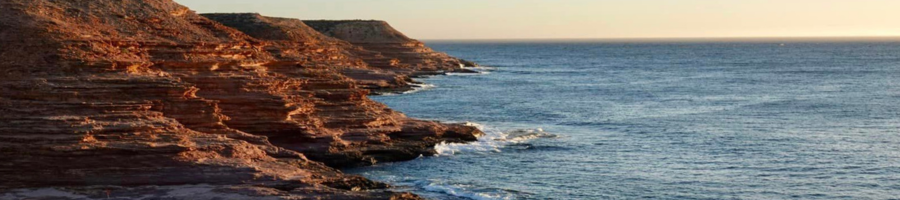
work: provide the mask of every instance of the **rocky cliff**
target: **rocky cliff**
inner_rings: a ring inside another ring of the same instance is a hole
[[[303,61],[304,65],[317,66],[325,66],[335,68],[348,77],[354,79],[366,89],[382,91],[391,91],[411,89],[409,83],[413,81],[405,74],[397,73],[391,69],[399,68],[399,61],[385,57],[376,52],[367,51],[348,42],[330,37],[316,31],[298,19],[279,18],[262,16],[255,13],[235,13],[231,14],[203,14],[203,16],[241,31],[255,38],[271,42],[279,48],[274,48],[271,53],[281,58]]]
[[[475,140],[480,131],[470,127],[411,119],[367,98],[368,88],[403,87],[408,78],[401,74],[371,66],[341,46],[342,42],[311,31],[297,33],[299,20],[271,19],[262,24],[276,24],[289,31],[248,31],[252,36],[204,17],[170,0],[7,0],[0,3],[0,133],[0,198],[28,197],[24,188],[64,187],[70,195],[94,198],[112,197],[133,198],[144,196],[175,199],[234,198],[415,199],[414,195],[374,190],[388,187],[359,177],[346,175],[332,168],[367,165],[379,162],[407,160],[434,153],[433,146],[441,142],[462,142]],[[433,62],[422,59],[423,64],[412,65],[414,61],[402,61],[423,70],[437,69]],[[186,188],[193,188],[205,192],[177,193]]]
[[[462,67],[476,66],[474,63],[455,58],[441,52],[437,52],[428,47],[422,42],[410,38],[390,26],[387,22],[370,20],[347,20],[341,21],[319,20],[302,21],[314,29],[324,34],[350,43],[360,47],[366,51],[358,53],[359,57],[366,58],[372,55],[393,58],[396,65],[384,65],[382,61],[372,63],[372,65],[409,75],[434,74],[445,72],[473,72]]]

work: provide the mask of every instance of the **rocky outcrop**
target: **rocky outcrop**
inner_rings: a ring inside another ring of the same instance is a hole
[[[280,45],[289,52],[272,52],[276,55],[294,54],[307,55],[320,54],[340,62],[324,64],[328,66],[339,67],[343,75],[356,80],[365,88],[378,92],[394,92],[412,89],[410,76],[441,74],[447,72],[475,72],[461,66],[475,66],[474,63],[455,58],[443,53],[434,51],[417,40],[410,39],[383,22],[377,21],[304,21],[293,19],[261,16],[255,13],[216,13],[202,15],[211,19],[244,32],[253,37]],[[314,24],[317,28],[308,26],[306,22]],[[328,36],[315,29],[324,30]],[[289,55],[284,57],[298,57]],[[343,34],[347,32],[355,34]]]
[[[321,33],[350,43],[360,47],[364,50],[355,54],[364,59],[370,60],[371,65],[409,75],[418,75],[437,74],[445,72],[474,72],[463,68],[475,66],[474,63],[455,58],[441,52],[437,52],[428,47],[422,42],[410,38],[390,26],[387,22],[370,20],[345,20],[341,21],[321,20],[306,20],[306,24]],[[391,62],[378,57],[392,58]]]
[[[319,66],[332,68],[338,70],[344,75],[355,80],[364,88],[377,91],[395,91],[412,89],[409,83],[413,81],[404,74],[399,74],[389,70],[394,68],[385,66],[394,66],[399,64],[374,52],[366,51],[347,42],[324,35],[309,27],[298,19],[267,17],[254,13],[236,13],[232,14],[203,14],[203,16],[241,31],[255,38],[270,42],[278,48],[269,48],[270,53],[280,58],[298,61],[304,66]],[[370,67],[371,63],[383,67]],[[358,55],[372,55],[363,57]],[[389,65],[379,65],[385,63]]]
[[[475,140],[480,131],[470,127],[411,119],[367,98],[368,90],[362,87],[402,87],[406,77],[368,66],[363,59],[355,58],[332,40],[311,32],[291,34],[275,32],[253,33],[258,39],[202,16],[170,0],[7,0],[0,3],[0,80],[0,181],[0,193],[14,189],[64,186],[78,194],[93,197],[111,193],[133,194],[145,190],[159,192],[168,189],[144,186],[210,185],[210,190],[256,197],[347,199],[397,199],[418,198],[413,195],[371,190],[388,187],[362,178],[343,174],[333,168],[365,165],[382,162],[407,160],[434,153],[433,146],[440,142],[462,142]],[[278,19],[266,23],[291,25],[295,21]]]

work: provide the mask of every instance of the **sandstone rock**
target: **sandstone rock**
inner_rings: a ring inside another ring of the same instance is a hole
[[[418,198],[407,194],[367,190],[384,189],[384,185],[344,174],[334,168],[412,159],[414,154],[430,154],[435,143],[472,141],[481,132],[472,128],[411,119],[367,98],[368,90],[359,86],[364,78],[350,78],[353,70],[378,72],[356,58],[311,32],[294,36],[271,31],[272,36],[258,39],[201,16],[170,0],[8,0],[0,2],[0,80],[0,181],[0,192],[12,197],[22,188],[66,187],[96,192],[100,186],[120,187],[116,190],[140,193],[142,186],[184,186],[208,184],[210,188],[230,194],[251,191],[255,196],[284,198],[369,199]],[[388,78],[404,79],[391,73]]]
[[[267,17],[254,13],[237,13],[233,14],[202,14],[206,17],[241,31],[253,37],[270,42],[279,48],[271,48],[271,53],[279,58],[300,61],[304,67],[325,67],[334,69],[346,76],[355,80],[364,88],[372,90],[405,90],[410,89],[409,83],[411,79],[405,75],[386,70],[385,65],[377,65],[386,62],[390,62],[391,58],[386,58],[375,52],[366,51],[347,42],[324,35],[309,27],[298,19]],[[375,64],[379,67],[370,67],[370,64]]]

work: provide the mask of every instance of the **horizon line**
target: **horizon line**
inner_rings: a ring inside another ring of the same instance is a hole
[[[425,39],[416,39],[426,41],[605,41],[692,41],[750,41],[773,40],[813,41],[823,40],[828,41],[841,41],[864,40],[870,41],[875,40],[895,40],[900,41],[900,35],[893,35],[891,36],[743,36],[703,37],[609,37],[587,38],[468,38],[462,39],[456,38],[446,39],[448,38],[441,39],[437,38]]]

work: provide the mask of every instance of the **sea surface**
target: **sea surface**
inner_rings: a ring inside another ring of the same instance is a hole
[[[440,156],[349,170],[354,173],[396,185],[395,190],[412,192],[435,199],[900,199],[900,41],[760,41],[523,41],[429,42],[430,46],[455,56],[480,63],[479,74],[456,74],[419,79],[426,83],[421,90],[404,94],[372,97],[412,117],[450,122],[468,123],[482,127],[489,134],[478,142],[464,145],[450,144],[437,146]]]

